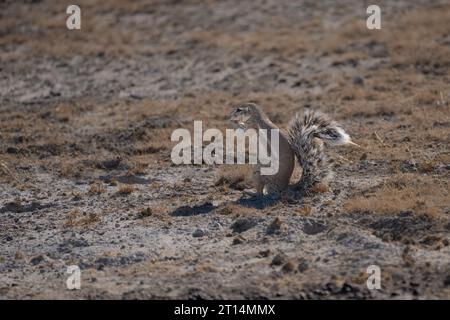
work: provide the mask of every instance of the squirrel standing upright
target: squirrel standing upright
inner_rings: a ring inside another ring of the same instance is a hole
[[[296,188],[303,192],[308,192],[315,184],[326,182],[331,178],[331,170],[324,151],[324,142],[333,145],[344,145],[349,144],[354,145],[349,136],[336,122],[319,112],[306,110],[303,115],[297,114],[288,126],[287,132],[279,131],[279,168],[278,173],[271,175],[260,175],[261,164],[253,165],[253,177],[258,195],[267,194],[278,194],[287,189],[295,164],[296,157],[303,171],[300,181],[296,184]],[[230,121],[239,127],[245,129],[279,129],[267,116],[257,104],[249,102],[242,104],[235,108],[230,117]]]

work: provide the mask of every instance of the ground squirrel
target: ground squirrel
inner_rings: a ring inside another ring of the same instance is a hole
[[[306,192],[316,184],[328,182],[331,176],[331,169],[327,161],[324,151],[324,142],[334,145],[354,144],[347,133],[338,124],[319,112],[306,110],[303,115],[297,114],[290,123],[286,132],[280,129],[279,136],[279,170],[277,174],[270,176],[260,174],[261,164],[253,165],[253,178],[258,195],[267,194],[278,194],[288,188],[290,178],[297,158],[303,171],[301,179],[296,185],[296,189]],[[235,108],[230,117],[231,122],[244,129],[279,129],[267,116],[256,103],[244,103]]]

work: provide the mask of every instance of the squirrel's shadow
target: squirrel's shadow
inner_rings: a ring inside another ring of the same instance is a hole
[[[246,198],[244,196],[234,202],[236,204],[257,209],[264,209],[273,205],[279,202],[282,199],[268,196],[254,196],[250,198]]]
[[[251,198],[247,198],[243,196],[241,198],[235,201],[228,202],[228,204],[237,204],[242,206],[249,207],[257,209],[263,209],[267,207],[271,206],[277,203],[281,199],[267,196],[254,196]],[[171,216],[190,216],[203,214],[207,214],[214,210],[218,208],[223,205],[216,206],[209,202],[204,203],[199,205],[192,206],[180,206],[170,213]]]
[[[169,214],[172,216],[189,216],[201,214],[206,214],[212,211],[218,207],[209,202],[207,202],[200,205],[192,206],[194,207],[188,206],[182,206],[177,208]]]

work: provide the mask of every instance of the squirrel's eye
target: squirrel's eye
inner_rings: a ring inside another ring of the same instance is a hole
[[[236,110],[237,112],[241,112],[243,110],[241,108],[237,108]]]

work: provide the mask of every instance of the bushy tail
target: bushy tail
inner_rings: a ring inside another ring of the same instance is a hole
[[[297,187],[306,192],[317,183],[328,182],[332,175],[331,168],[327,162],[327,158],[324,152],[324,142],[330,145],[337,145],[354,144],[347,133],[335,122],[322,113],[313,111],[306,111],[303,115],[297,114],[290,124],[288,129],[290,144],[303,170],[303,173]]]

